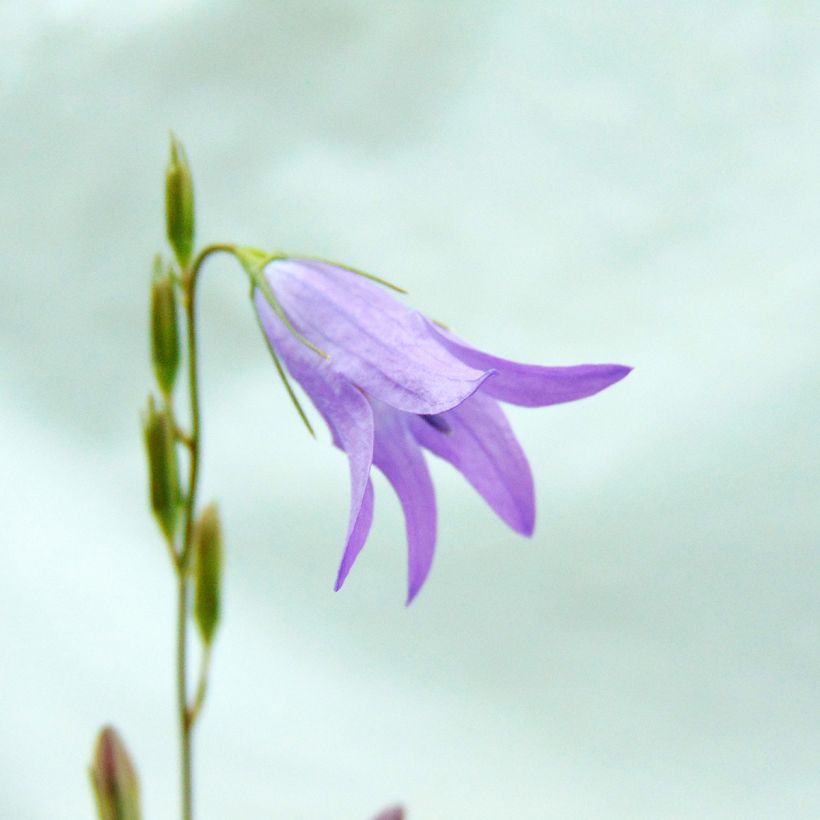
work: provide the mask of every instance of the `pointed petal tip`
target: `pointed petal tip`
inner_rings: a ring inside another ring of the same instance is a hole
[[[430,567],[428,567],[427,571],[420,577],[411,578],[408,583],[408,590],[405,602],[405,607],[408,607],[412,604],[419,594],[424,586],[429,576]]]
[[[428,321],[427,326],[432,335],[451,353],[469,367],[486,372],[490,368],[497,368],[498,376],[488,382],[483,391],[497,400],[522,406],[539,407],[574,401],[594,395],[622,379],[631,371],[631,367],[613,363],[564,366],[548,366],[527,364],[497,357],[472,347]]]
[[[516,533],[527,538],[532,538],[534,534],[535,523],[533,518],[522,517],[514,519],[504,517],[503,519],[506,524]]]
[[[527,500],[527,503],[519,505],[518,514],[514,520],[506,519],[505,520],[514,532],[527,538],[532,538],[534,534],[536,514],[534,494],[534,488],[531,494]]]
[[[405,602],[405,607],[409,607],[417,597],[425,583],[429,573],[425,573],[424,577],[409,579],[407,596]]]
[[[513,528],[517,533],[527,538],[532,538],[534,534],[535,524],[534,520],[527,520],[529,521],[522,522],[521,526]]]
[[[339,568],[334,585],[334,592],[338,592],[341,590],[352,567],[352,562],[346,566],[344,560]]]

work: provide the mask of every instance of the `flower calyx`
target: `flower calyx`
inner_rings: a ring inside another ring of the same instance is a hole
[[[293,325],[275,295],[264,273],[265,267],[271,262],[288,257],[284,254],[277,252],[271,253],[252,247],[239,246],[233,249],[234,256],[238,260],[249,277],[252,291],[258,288],[278,317],[289,331],[298,341],[323,358],[329,360],[329,355],[319,348],[303,336]]]

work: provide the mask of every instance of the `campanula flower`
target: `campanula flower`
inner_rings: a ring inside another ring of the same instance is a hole
[[[408,603],[414,599],[429,574],[436,541],[436,502],[423,448],[453,464],[499,516],[515,531],[528,536],[533,533],[535,512],[533,482],[529,464],[498,402],[534,407],[567,402],[591,396],[625,377],[631,368],[615,364],[548,367],[516,363],[480,351],[407,306],[381,286],[351,270],[326,262],[300,258],[280,258],[266,265],[264,277],[281,310],[276,313],[269,297],[256,287],[253,300],[268,343],[313,402],[330,429],[334,444],[348,456],[351,481],[351,505],[345,546],[335,585],[339,590],[368,537],[373,515],[374,498],[370,474],[373,464],[383,472],[397,494],[405,516],[408,553]]]

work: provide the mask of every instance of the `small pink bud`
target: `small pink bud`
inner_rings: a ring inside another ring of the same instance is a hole
[[[94,757],[90,770],[90,775],[97,802],[100,820],[139,820],[140,816],[138,777],[124,744],[115,729],[107,725],[99,733],[95,747]]]
[[[386,808],[372,820],[405,820],[405,812],[401,804]]]

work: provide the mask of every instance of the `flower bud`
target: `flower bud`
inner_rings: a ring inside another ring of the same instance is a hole
[[[397,805],[385,809],[376,816],[373,820],[404,820],[405,816],[404,807]]]
[[[184,148],[172,133],[170,158],[166,173],[166,217],[167,237],[174,251],[180,266],[184,269],[189,262],[193,248],[195,228],[193,181]]]
[[[144,436],[149,465],[149,482],[151,507],[166,537],[172,538],[176,528],[179,506],[179,486],[177,456],[174,425],[167,410],[156,410],[153,397],[149,397],[148,408],[143,422]]]
[[[100,820],[139,820],[140,815],[138,778],[130,757],[118,733],[111,726],[106,726],[100,732],[97,739],[90,774],[93,789],[95,794]]]
[[[222,560],[222,537],[219,517],[216,505],[211,503],[201,513],[195,524],[193,535],[195,589],[194,612],[196,621],[206,647],[211,644],[218,623],[220,611],[220,595]]]
[[[152,360],[157,380],[164,395],[168,396],[172,392],[179,365],[179,341],[175,284],[169,272],[158,255],[155,260],[151,292],[151,344]]]

